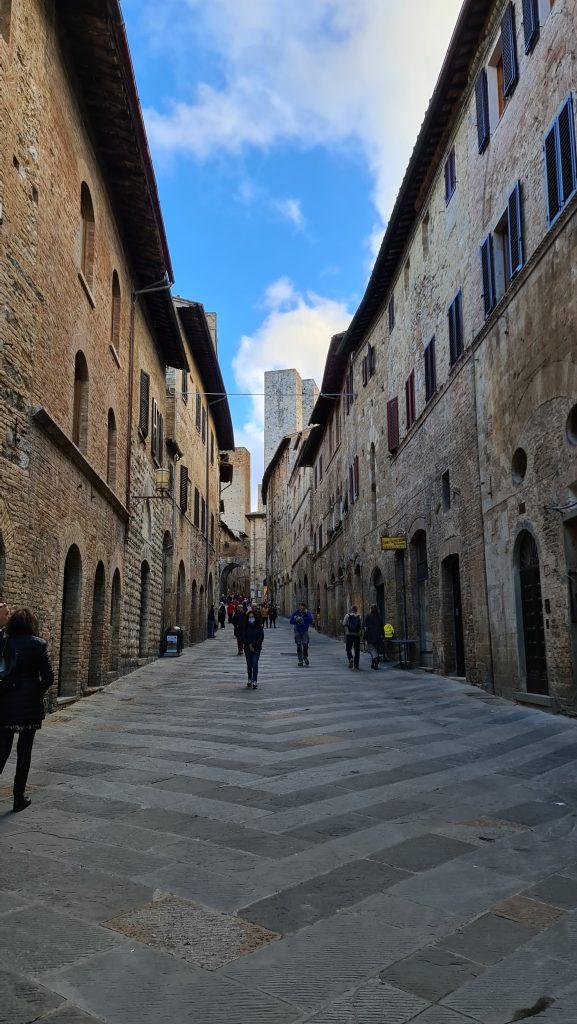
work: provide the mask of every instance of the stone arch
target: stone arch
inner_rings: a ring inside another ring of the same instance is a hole
[[[205,594],[204,585],[201,585],[199,592],[198,612],[197,635],[197,639],[199,642],[205,639],[207,634],[207,614],[208,610],[205,603]]]
[[[541,583],[540,554],[536,538],[531,529],[524,527],[519,530],[515,542],[513,552],[513,561],[515,576],[515,597],[517,613],[517,635],[521,678],[525,680],[527,692],[546,696],[549,692],[546,643],[543,616],[543,607]]]
[[[109,664],[110,670],[114,672],[118,671],[119,667],[120,635],[121,613],[121,577],[119,569],[115,569],[112,581],[110,605],[110,647]]]
[[[147,561],[143,560],[141,564],[140,577],[140,601],[139,624],[139,658],[146,658],[149,652],[150,600],[150,567]]]
[[[73,543],[68,550],[64,565],[61,616],[58,690],[59,696],[75,696],[80,690],[80,676],[82,625],[82,598],[83,576],[82,561],[79,548]]]
[[[75,445],[85,454],[88,446],[88,421],[89,399],[89,377],[87,361],[83,352],[79,350],[75,355],[74,372],[73,411],[72,424],[72,439]]]
[[[176,624],[186,633],[185,615],[186,593],[186,573],[184,563],[181,559],[178,569],[176,591]]]
[[[88,676],[88,687],[97,687],[102,684],[104,661],[105,623],[105,571],[103,562],[99,561],[96,568],[93,587],[90,645]]]

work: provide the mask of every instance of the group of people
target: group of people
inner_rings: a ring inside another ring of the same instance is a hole
[[[363,638],[371,658],[371,670],[378,670],[380,662],[384,659],[385,648],[384,643],[386,639],[391,639],[394,634],[393,626],[384,623],[377,605],[373,604],[370,611],[363,620],[356,605],[352,605],[343,622],[345,634],[346,653],[350,670],[360,670],[361,637]]]
[[[13,809],[16,814],[30,806],[31,801],[26,795],[26,787],[30,766],[35,733],[40,729],[45,716],[44,695],[53,683],[54,675],[47,651],[46,642],[38,636],[39,630],[38,620],[29,609],[24,608],[11,612],[6,603],[0,603],[0,775],[3,770],[11,752],[15,736],[18,736],[16,769],[13,790]]]

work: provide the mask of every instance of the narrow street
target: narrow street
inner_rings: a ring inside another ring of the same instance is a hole
[[[358,674],[347,670],[343,645],[313,633],[310,668],[297,668],[291,629],[285,621],[266,634],[259,691],[249,691],[230,627],[176,660],[155,662],[49,719],[37,739],[30,781],[33,805],[27,813],[0,815],[0,1023],[88,1024],[97,1020],[109,1024],[245,1024],[310,1021],[316,1024],[506,1024],[538,1013],[539,1024],[575,1024],[577,1001],[575,958],[577,942],[577,728],[575,722],[508,703],[450,679],[388,668],[373,674],[364,654]],[[12,774],[2,777],[2,802],[9,809]]]

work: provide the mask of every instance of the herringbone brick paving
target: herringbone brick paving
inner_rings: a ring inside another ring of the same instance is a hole
[[[52,717],[39,734],[31,778],[32,808],[23,814],[0,816],[0,1022],[82,1024],[95,1020],[111,1024],[309,1022],[320,1024],[466,1024],[504,1024],[537,1013],[542,1024],[576,1024],[575,950],[577,943],[577,730],[574,722],[503,702],[454,680],[386,667],[378,673],[348,671],[342,645],[314,634],[310,668],[298,669],[289,626],[266,634],[259,691],[248,691],[230,628],[175,660],[152,663],[103,692]],[[8,776],[2,791],[8,807]]]

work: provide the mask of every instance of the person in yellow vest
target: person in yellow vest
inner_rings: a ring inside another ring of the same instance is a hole
[[[390,623],[385,623],[383,628],[384,640],[384,656],[387,661],[387,643],[395,638],[395,631],[393,625]]]

